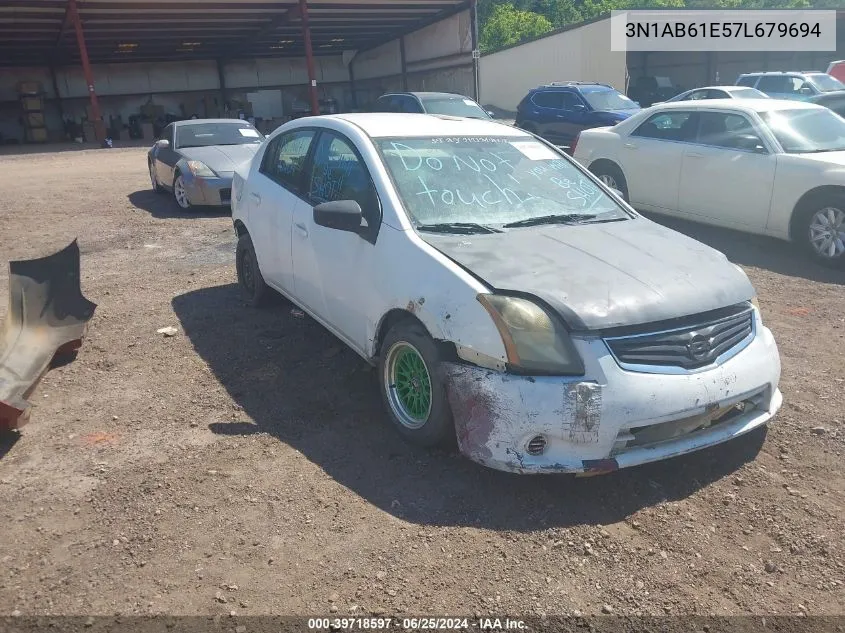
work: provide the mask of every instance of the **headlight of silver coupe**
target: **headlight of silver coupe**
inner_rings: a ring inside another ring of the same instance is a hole
[[[215,172],[203,162],[194,160],[187,161],[188,168],[194,176],[201,177],[216,177]]]
[[[488,294],[479,294],[477,298],[490,314],[501,336],[506,350],[509,368],[516,373],[527,374],[562,375],[583,375],[585,370],[583,361],[575,348],[569,335],[560,320],[535,303],[527,299],[513,296]]]

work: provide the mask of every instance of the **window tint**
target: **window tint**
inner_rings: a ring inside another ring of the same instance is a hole
[[[341,200],[355,200],[360,206],[369,225],[378,216],[379,210],[378,197],[368,171],[348,141],[330,132],[323,132],[320,137],[314,155],[308,192],[308,197],[316,204]]]
[[[698,117],[697,113],[686,111],[673,111],[654,114],[633,132],[632,136],[675,141],[691,141],[695,139]]]
[[[561,92],[541,92],[535,94],[532,99],[537,106],[558,109],[563,109],[563,97]]]
[[[401,107],[400,111],[408,113],[424,113],[423,109],[415,98],[408,96],[403,96],[398,98],[400,101]]]
[[[805,85],[805,81],[799,77],[791,76],[765,76],[760,79],[758,89],[764,92],[771,92],[783,94],[797,94],[801,88]]]
[[[698,143],[730,149],[743,150],[751,150],[747,138],[744,145],[742,137],[756,137],[759,141],[759,136],[752,124],[747,118],[739,114],[726,112],[701,112],[700,117],[700,123],[698,137]],[[759,146],[765,147],[760,140]]]
[[[705,92],[707,93],[704,99],[721,99],[730,98],[729,94],[721,90],[711,89]]]
[[[301,193],[301,183],[304,163],[315,133],[313,130],[304,130],[289,133],[278,137],[270,143],[265,153],[260,170],[264,174],[295,193]]]
[[[749,87],[754,87],[758,77],[756,76],[751,76],[747,77],[743,77],[738,80],[737,85]]]
[[[690,93],[685,100],[698,100],[710,98],[705,90],[697,90]]]
[[[395,110],[392,106],[392,97],[388,96],[382,96],[377,99],[375,109],[378,112],[390,112]]]
[[[579,96],[572,92],[561,92],[562,101],[562,105],[563,109],[570,110],[575,110],[577,105],[584,106],[584,103]]]

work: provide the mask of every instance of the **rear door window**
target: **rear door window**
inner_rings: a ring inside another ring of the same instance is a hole
[[[673,111],[654,114],[634,131],[630,136],[660,140],[689,142],[694,140],[697,132],[698,118],[698,113],[690,111]]]
[[[534,104],[540,107],[555,109],[563,109],[564,99],[561,92],[542,92],[534,94],[533,98]]]

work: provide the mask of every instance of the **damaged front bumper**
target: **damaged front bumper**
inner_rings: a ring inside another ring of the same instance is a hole
[[[215,177],[206,177],[194,176],[188,170],[183,178],[186,194],[191,205],[198,206],[218,206],[229,207],[231,203],[231,197],[233,177],[233,173],[222,173]]]
[[[587,367],[586,375],[577,378],[520,376],[453,362],[446,367],[447,391],[454,417],[460,450],[469,458],[490,468],[519,473],[598,473],[669,458],[730,440],[765,424],[783,404],[779,389],[780,359],[773,335],[758,320],[755,338],[743,351],[717,367],[689,374],[655,374],[622,370],[601,338],[573,340]]]
[[[88,323],[97,306],[83,297],[80,286],[80,252],[76,240],[66,248],[46,258],[9,262],[9,304],[5,320],[0,331],[0,432],[22,427],[28,420],[31,406],[27,399],[48,369],[54,358],[70,354],[79,348]]]

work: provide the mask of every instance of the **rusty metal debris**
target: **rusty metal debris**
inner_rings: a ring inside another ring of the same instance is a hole
[[[31,405],[27,400],[53,361],[73,355],[79,349],[96,306],[82,295],[80,283],[80,252],[76,239],[70,245],[58,252],[43,258],[9,262],[9,303],[5,320],[0,330],[0,431],[16,429],[28,422]]]

